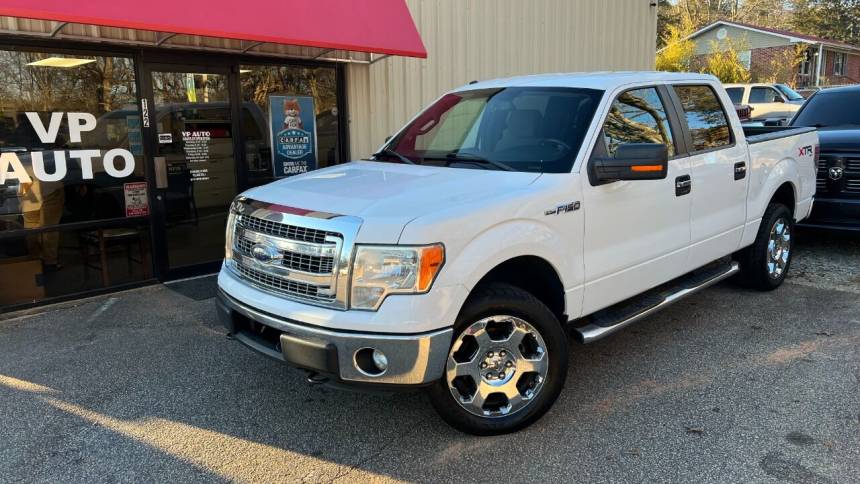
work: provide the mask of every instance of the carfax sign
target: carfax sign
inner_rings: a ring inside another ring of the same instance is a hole
[[[312,97],[304,96],[269,96],[269,121],[272,138],[272,152],[274,177],[285,177],[317,169],[317,147],[314,103]]]

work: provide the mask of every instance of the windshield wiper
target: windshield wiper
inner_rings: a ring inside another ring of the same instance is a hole
[[[387,148],[383,148],[383,149],[376,153],[372,155],[374,158],[378,158],[380,156],[393,156],[399,159],[402,163],[413,165],[417,164],[405,156],[391,149]]]
[[[461,154],[456,151],[453,151],[446,154],[445,157],[447,160],[456,161],[470,162],[485,163],[493,166],[501,170],[508,171],[516,171],[515,169],[508,165],[501,162],[482,157],[477,155],[469,154]]]

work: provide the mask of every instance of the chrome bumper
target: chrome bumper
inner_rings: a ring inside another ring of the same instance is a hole
[[[219,319],[237,340],[257,351],[296,367],[323,374],[343,383],[398,385],[417,385],[428,384],[442,377],[452,337],[452,328],[414,335],[359,333],[335,331],[305,325],[261,312],[240,302],[219,290],[216,302]],[[384,352],[388,359],[388,369],[378,376],[369,375],[356,368],[355,353],[362,348],[372,348]]]

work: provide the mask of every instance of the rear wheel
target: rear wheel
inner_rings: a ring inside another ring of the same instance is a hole
[[[739,253],[740,270],[739,281],[746,286],[762,290],[772,290],[780,286],[786,278],[790,266],[793,253],[794,237],[794,222],[790,210],[782,204],[770,204],[764,214],[755,242]]]
[[[560,392],[566,377],[568,361],[567,337],[559,321],[546,306],[529,293],[513,286],[493,283],[479,289],[465,306],[455,326],[455,337],[449,352],[444,376],[429,389],[432,403],[439,414],[447,423],[464,432],[480,435],[504,434],[524,428],[540,418],[552,405]]]

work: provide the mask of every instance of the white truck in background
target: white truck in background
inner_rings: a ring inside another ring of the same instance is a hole
[[[805,100],[803,96],[784,84],[753,83],[751,84],[725,84],[724,87],[730,98],[736,105],[746,105],[750,107],[750,121],[774,121],[786,124],[804,104]]]
[[[371,158],[281,180],[243,193],[232,203],[217,301],[219,317],[237,340],[264,354],[305,370],[309,382],[372,388],[425,388],[444,421],[465,432],[487,435],[515,431],[539,419],[558,397],[567,376],[570,333],[584,344],[602,338],[698,290],[732,276],[754,289],[771,290],[782,284],[791,263],[794,223],[808,216],[814,200],[818,138],[814,129],[742,128],[726,92],[714,77],[697,74],[631,72],[539,75],[472,83],[442,96],[402,128]]]

